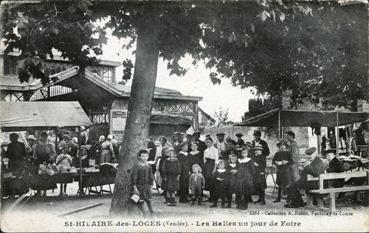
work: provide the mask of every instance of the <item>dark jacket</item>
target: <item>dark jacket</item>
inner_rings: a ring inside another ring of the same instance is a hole
[[[267,157],[270,153],[270,151],[268,145],[266,141],[260,139],[259,143],[263,148],[262,156],[263,155],[265,157]],[[255,146],[255,141],[252,141],[252,145]]]

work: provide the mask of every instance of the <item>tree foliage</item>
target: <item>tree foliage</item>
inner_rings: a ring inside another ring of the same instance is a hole
[[[67,3],[60,1],[45,1],[40,4],[21,4],[17,3],[8,7],[4,7],[4,23],[3,30],[4,40],[7,47],[4,54],[11,52],[15,49],[19,49],[21,53],[17,67],[20,81],[28,81],[31,75],[35,78],[40,78],[44,84],[49,81],[43,72],[41,60],[46,60],[48,57],[53,59],[53,49],[59,51],[62,57],[68,59],[70,62],[83,68],[97,62],[96,55],[102,54],[102,44],[106,42],[105,31],[98,27],[95,27],[93,23],[96,19],[96,16],[92,14],[92,10],[90,9],[93,5],[91,1],[87,0],[73,1]]]
[[[242,88],[254,87],[256,94],[275,96],[286,90],[292,90],[292,100],[295,105],[305,100],[309,100],[315,103],[323,99],[327,108],[337,105],[351,107],[355,105],[357,99],[368,99],[367,67],[366,63],[367,45],[366,37],[367,33],[366,8],[364,4],[341,6],[337,3],[328,1],[300,2],[288,2],[267,0],[216,3],[204,2],[189,4],[179,2],[175,4],[165,2],[155,3],[148,1],[117,3],[95,2],[88,0],[76,2],[61,3],[54,0],[31,6],[26,4],[6,10],[7,22],[5,26],[5,37],[10,48],[20,48],[24,57],[38,56],[43,60],[48,53],[52,57],[51,49],[54,48],[62,52],[62,56],[83,67],[96,61],[93,55],[101,54],[101,43],[106,42],[104,29],[111,28],[114,36],[131,40],[122,47],[129,48],[135,43],[140,15],[146,7],[154,7],[160,16],[160,34],[158,42],[160,50],[159,54],[166,62],[171,74],[184,75],[187,70],[178,63],[187,53],[193,57],[194,66],[201,60],[211,70],[210,79],[213,83],[221,83],[222,78],[230,79],[233,84]],[[30,26],[27,35],[23,39],[12,32],[18,21],[24,21]],[[125,60],[124,80],[129,79],[132,67]],[[92,23],[97,19],[108,18],[105,25],[97,27]],[[32,70],[37,67],[37,63],[24,62],[32,66],[26,72],[38,75]]]
[[[114,36],[131,39],[124,48],[132,48],[138,38],[139,44],[137,53],[141,59],[135,60],[135,76],[132,83],[131,100],[128,109],[126,131],[133,134],[124,137],[124,146],[118,170],[112,205],[120,206],[115,209],[125,208],[129,194],[129,171],[139,149],[143,148],[150,121],[151,104],[156,77],[157,59],[160,55],[166,62],[171,74],[184,75],[187,70],[179,64],[181,59],[188,54],[192,56],[194,66],[202,60],[211,71],[210,78],[215,83],[220,83],[223,78],[230,79],[233,84],[242,88],[254,87],[256,94],[267,95],[273,98],[281,95],[284,90],[291,90],[294,103],[307,99],[314,101],[324,98],[328,105],[353,105],[356,98],[368,98],[367,69],[367,10],[364,4],[342,7],[335,2],[291,2],[285,3],[280,0],[230,1],[186,1],[180,2],[164,1],[98,1],[86,0],[65,2],[49,0],[36,5],[22,4],[7,7],[2,15],[5,19],[4,35],[8,48],[6,53],[17,47],[21,52],[18,74],[21,81],[27,81],[31,74],[47,83],[48,78],[44,75],[38,59],[44,60],[48,56],[52,57],[52,49],[58,50],[73,63],[83,68],[96,62],[96,55],[101,54],[101,45],[106,42],[105,28],[111,28]],[[125,80],[131,76],[132,63],[124,61],[125,71]],[[13,30],[22,24],[27,29],[18,34]],[[101,25],[94,23],[100,19],[106,19],[106,23]],[[150,34],[150,38],[141,36]],[[143,61],[149,65],[147,69]]]
[[[225,109],[221,107],[214,113],[214,117],[216,121],[216,125],[219,126],[225,125],[229,124],[229,110],[230,109],[226,108]]]

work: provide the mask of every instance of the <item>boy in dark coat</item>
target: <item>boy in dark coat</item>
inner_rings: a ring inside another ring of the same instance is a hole
[[[254,203],[260,203],[261,205],[265,205],[265,190],[267,186],[266,183],[265,171],[266,165],[266,158],[263,154],[263,147],[261,146],[255,146],[254,148],[254,152],[252,156],[255,171],[254,176],[254,181],[255,191],[259,194],[259,199]]]
[[[153,214],[153,209],[151,203],[152,194],[151,192],[154,179],[152,173],[151,166],[147,162],[149,155],[148,151],[144,150],[140,150],[138,154],[138,162],[133,166],[132,171],[131,178],[132,192],[140,196],[140,199],[147,203],[148,208],[151,214]],[[139,208],[145,216],[145,211],[143,207],[143,202],[139,202]]]
[[[218,166],[218,167],[214,174],[215,186],[215,195],[213,201],[213,205],[210,207],[217,207],[217,205],[219,198],[220,198],[222,202],[221,204],[222,208],[225,208],[225,204],[227,193],[226,187],[227,177],[227,173],[225,167],[225,162],[222,160],[220,160]]]

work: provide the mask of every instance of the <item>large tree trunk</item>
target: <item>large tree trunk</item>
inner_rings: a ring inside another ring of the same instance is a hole
[[[110,211],[111,215],[119,216],[134,212],[135,206],[129,203],[131,187],[130,182],[130,170],[137,160],[137,154],[140,149],[147,148],[146,142],[149,134],[150,121],[152,101],[154,94],[157,70],[159,50],[157,41],[159,32],[159,13],[154,7],[143,9],[139,25],[137,27],[137,41],[136,56],[134,74],[129,102],[127,122],[123,140],[123,147],[120,155],[120,161],[118,167],[117,175],[115,179],[115,186]]]

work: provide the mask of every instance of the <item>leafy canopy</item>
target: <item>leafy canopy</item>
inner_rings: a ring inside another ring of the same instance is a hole
[[[355,105],[357,99],[368,99],[367,66],[366,62],[367,52],[367,39],[366,5],[341,6],[337,3],[324,1],[304,2],[299,3],[276,1],[204,2],[127,2],[121,3],[107,2],[101,3],[88,0],[78,1],[64,2],[50,1],[32,6],[24,4],[14,7],[8,7],[6,11],[5,37],[10,49],[19,48],[22,52],[21,58],[36,58],[45,59],[47,54],[52,56],[52,47],[60,51],[63,57],[67,58],[73,63],[84,67],[96,61],[95,55],[102,54],[101,45],[106,42],[105,28],[113,28],[113,35],[122,38],[130,38],[130,42],[122,46],[131,48],[137,37],[137,29],[143,16],[142,12],[145,7],[155,7],[160,17],[160,35],[158,40],[152,43],[158,43],[160,49],[159,56],[166,60],[171,74],[184,75],[186,71],[178,62],[187,54],[192,56],[194,65],[201,61],[212,71],[210,78],[214,84],[219,83],[225,78],[241,88],[254,87],[256,94],[274,96],[281,95],[283,91],[291,90],[293,103],[297,104],[307,99],[317,103],[323,98],[327,107],[337,105],[351,107]],[[13,32],[20,20],[26,23],[26,33],[20,36]],[[133,63],[125,60],[125,79],[129,79]],[[34,74],[32,67],[26,61],[20,70],[29,75]],[[97,26],[94,22],[99,19],[107,19],[105,25]],[[37,77],[47,78],[42,76],[42,70],[40,66],[36,70],[41,71]],[[37,62],[32,61],[33,67],[37,67]],[[23,75],[20,80],[28,80]]]

